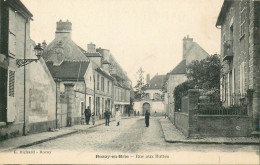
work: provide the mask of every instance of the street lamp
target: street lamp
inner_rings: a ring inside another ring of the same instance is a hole
[[[30,63],[35,61],[36,62],[40,59],[43,53],[43,49],[40,43],[37,43],[39,44],[35,46],[34,49],[35,50],[35,54],[37,57],[37,59],[17,59],[16,62],[18,66],[19,67],[24,66]]]
[[[19,67],[23,66],[24,68],[24,116],[23,131],[23,135],[26,136],[26,71],[25,67],[28,63],[29,64],[34,61],[37,62],[41,57],[43,53],[43,48],[42,48],[40,43],[34,47],[35,53],[35,54],[37,57],[37,59],[27,59],[25,58],[26,56],[26,43],[25,41],[24,53],[24,57],[23,59],[16,59],[16,63],[18,67]],[[25,39],[26,41],[26,38]]]

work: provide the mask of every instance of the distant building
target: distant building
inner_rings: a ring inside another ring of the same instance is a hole
[[[174,98],[173,94],[175,87],[184,82],[188,80],[187,75],[187,70],[186,72],[187,67],[192,61],[197,60],[201,60],[205,58],[210,55],[203,49],[202,47],[195,42],[194,43],[193,39],[188,36],[183,38],[183,60],[171,71],[166,75],[166,79],[164,88],[165,92],[164,98],[165,98],[164,102],[165,106],[165,110],[170,119],[174,119]]]
[[[248,108],[248,115],[252,121],[254,131],[259,131],[260,94],[260,44],[260,1],[249,1],[245,0],[237,1],[225,0],[223,4],[217,20],[216,26],[221,29],[221,61],[223,68],[221,75],[221,98],[223,105],[227,107],[246,104]]]
[[[156,113],[156,115],[161,115],[165,114],[164,101],[163,86],[165,82],[166,76],[164,75],[155,75],[150,81],[150,75],[147,75],[147,87],[145,91],[145,98],[140,100],[135,100],[134,105],[134,109],[137,113],[138,112],[138,110],[140,115],[144,115],[147,109],[149,111],[151,115],[155,115],[155,111]]]
[[[88,46],[87,51],[83,52],[89,60],[90,58],[91,64],[91,68],[88,70],[92,70],[88,76],[90,81],[91,78],[95,84],[94,88],[88,87],[94,92],[92,92],[94,97],[93,104],[94,105],[89,107],[94,107],[95,111],[95,114],[101,118],[104,118],[104,114],[105,110],[109,110],[110,111],[112,110],[113,96],[113,90],[112,92],[114,78],[110,75],[108,67],[110,66],[106,63],[105,65],[104,62],[103,57],[100,53],[96,51],[95,44],[91,43]],[[89,98],[89,103],[92,98],[90,95]]]
[[[50,128],[56,128],[55,113],[56,107],[55,105],[56,101],[55,97],[56,97],[55,83],[43,59],[41,57],[37,62],[33,62],[25,66],[22,65],[29,61],[23,59],[37,59],[34,49],[36,45],[30,38],[30,22],[33,16],[27,8],[22,4],[20,0],[0,0],[0,131],[0,140],[24,134],[46,131]]]
[[[117,107],[120,110],[123,115],[130,113],[130,106],[131,108],[130,101],[130,92],[132,88],[132,83],[130,79],[128,78],[127,73],[123,70],[110,51],[106,49],[99,48],[95,51],[99,52],[102,56],[103,60],[102,64],[105,71],[107,72],[114,78],[112,92],[113,97],[112,106],[112,115],[115,115],[115,111]]]

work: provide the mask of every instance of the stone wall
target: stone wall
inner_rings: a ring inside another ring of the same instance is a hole
[[[209,115],[205,116],[193,116],[191,120],[193,120],[193,125],[190,126],[189,135],[191,137],[195,136],[206,137],[242,137],[249,136],[251,132],[250,129],[250,118],[247,116],[222,116],[212,115]]]
[[[144,100],[143,100],[141,101],[136,101],[134,102],[134,106],[133,108],[136,112],[136,114],[139,110],[139,114],[142,115],[143,113],[143,104],[145,103],[149,103],[150,105],[150,113],[151,115],[155,115],[155,111],[157,112],[156,115],[164,115],[165,113],[164,103],[161,101]]]
[[[175,112],[174,118],[175,119],[170,121],[175,122],[175,124],[176,128],[180,130],[185,136],[189,136],[189,117],[187,113],[185,113]]]
[[[188,106],[182,106],[188,108],[188,109],[184,111],[187,111],[188,113],[175,112],[174,117],[174,122],[172,118],[171,121],[175,124],[176,128],[180,130],[185,136],[190,137],[241,137],[250,136],[252,130],[251,117],[249,116],[227,115],[200,115],[196,113],[196,111],[200,94],[199,95],[199,90],[191,89],[193,90],[189,90],[188,99]]]

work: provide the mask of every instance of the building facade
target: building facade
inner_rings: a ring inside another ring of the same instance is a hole
[[[225,0],[222,6],[216,25],[216,27],[221,29],[221,60],[223,68],[221,74],[221,100],[226,107],[246,104],[248,107],[248,115],[252,117],[253,131],[259,131],[259,122],[260,100],[260,46],[259,47],[260,39],[260,1],[248,1],[244,0],[238,1],[227,1]]]
[[[163,84],[164,85],[166,79],[166,75],[156,75],[150,80],[151,79],[147,78],[147,87],[145,91],[145,96],[143,99],[139,100],[135,100],[134,105],[134,110],[141,115],[144,115],[146,111],[149,111],[151,115],[163,115],[165,114],[164,101]],[[146,76],[149,77],[149,75]]]
[[[100,53],[102,56],[103,62],[102,60],[103,68],[104,70],[108,72],[113,77],[112,92],[112,107],[111,112],[112,110],[112,115],[115,115],[115,111],[117,108],[121,111],[122,115],[125,115],[130,114],[130,92],[132,87],[132,83],[130,79],[128,78],[127,74],[122,68],[116,60],[110,51],[106,49],[98,48],[96,51]]]
[[[28,9],[22,4],[20,0],[1,0],[0,3],[0,124],[0,138],[3,139],[29,133],[46,131],[50,128],[56,128],[55,111],[55,83],[43,59],[41,57],[38,61],[34,51],[35,44],[30,37],[30,21],[32,21],[32,15]],[[28,62],[27,59],[34,59],[39,62],[33,62],[25,66],[24,64]]]
[[[201,60],[205,58],[210,55],[203,49],[202,47],[195,42],[194,43],[193,38],[190,38],[189,35],[188,36],[183,38],[183,60],[171,71],[166,75],[166,79],[164,88],[165,92],[164,96],[165,100],[164,101],[165,107],[165,111],[168,116],[171,120],[174,120],[174,96],[173,94],[175,87],[184,82],[188,80],[186,68],[192,61],[197,60]]]

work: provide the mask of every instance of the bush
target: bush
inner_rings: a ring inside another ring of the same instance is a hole
[[[188,94],[188,90],[190,89],[194,89],[195,87],[194,83],[192,82],[194,81],[187,81],[181,84],[176,87],[175,86],[174,93],[174,97],[175,107],[175,111],[178,111],[178,109],[181,109],[181,101],[182,97],[186,96]]]

